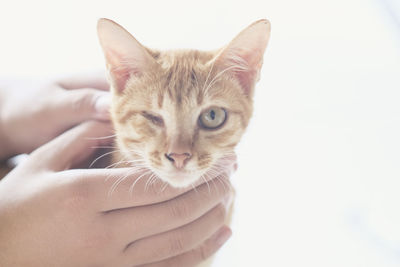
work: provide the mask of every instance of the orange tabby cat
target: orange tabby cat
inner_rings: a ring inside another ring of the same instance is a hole
[[[224,48],[214,51],[181,50],[175,51],[158,51],[144,47],[131,35],[119,25],[109,19],[100,19],[98,23],[98,36],[105,55],[111,88],[113,95],[111,114],[116,133],[116,144],[121,152],[113,161],[130,162],[150,170],[156,177],[175,187],[184,187],[192,184],[209,173],[221,167],[218,162],[222,158],[231,156],[249,122],[253,108],[252,99],[255,85],[258,80],[263,60],[263,55],[269,39],[270,25],[267,20],[259,20],[245,29]]]

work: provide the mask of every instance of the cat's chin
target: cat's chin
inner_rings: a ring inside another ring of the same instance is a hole
[[[197,173],[193,173],[178,171],[170,173],[165,173],[159,176],[163,181],[168,183],[171,186],[177,188],[182,188],[187,187],[193,184],[198,180],[201,175],[201,174]]]

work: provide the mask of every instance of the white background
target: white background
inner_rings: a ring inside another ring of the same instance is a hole
[[[339,0],[331,1],[313,0],[179,1],[0,1],[0,75],[46,75],[102,68],[103,59],[97,40],[95,28],[98,17],[108,17],[122,24],[145,45],[155,48],[188,48],[211,49],[224,45],[248,24],[260,18],[268,18],[272,24],[272,34],[255,100],[255,114],[250,127],[239,148],[239,170],[233,179],[238,192],[233,226],[234,236],[218,255],[215,267],[278,266],[298,266],[383,267],[400,266],[400,37],[399,2],[395,0]]]

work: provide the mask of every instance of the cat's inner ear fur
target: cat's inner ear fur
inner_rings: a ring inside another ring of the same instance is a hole
[[[220,72],[231,74],[238,80],[243,90],[243,93],[248,96],[252,96],[255,83],[260,79],[260,71],[262,66],[264,53],[270,36],[270,24],[268,20],[263,19],[252,24],[241,32],[224,48],[219,53],[214,60],[216,65],[219,69]]]
[[[147,51],[145,47],[140,44],[135,38],[120,25],[111,20],[105,19],[100,19],[98,22],[97,28],[99,40],[105,56],[112,86],[116,93],[121,93],[125,88],[126,84],[129,79],[134,78],[141,75],[152,68],[156,63],[154,59]]]

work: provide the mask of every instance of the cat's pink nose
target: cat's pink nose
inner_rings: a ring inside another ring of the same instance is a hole
[[[189,153],[171,153],[165,155],[168,160],[172,162],[175,166],[176,168],[181,169],[186,165],[187,161],[191,158],[191,154]]]

